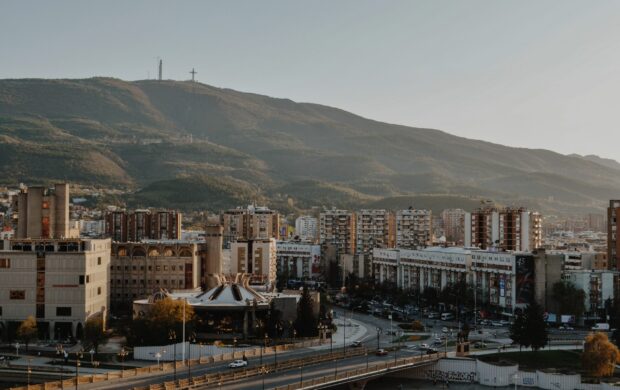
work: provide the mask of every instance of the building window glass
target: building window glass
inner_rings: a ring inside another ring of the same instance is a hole
[[[71,307],[57,307],[56,310],[56,316],[60,316],[65,317],[73,315],[71,314],[72,312]]]
[[[10,268],[10,259],[8,258],[0,258],[0,268]]]

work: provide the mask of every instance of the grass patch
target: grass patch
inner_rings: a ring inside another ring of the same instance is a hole
[[[520,368],[531,369],[542,369],[553,368],[567,370],[573,370],[577,371],[581,370],[581,351],[557,350],[551,351],[539,351],[537,352],[531,351],[498,353],[494,354],[480,356],[479,359],[485,362],[492,363],[510,362],[519,364]]]

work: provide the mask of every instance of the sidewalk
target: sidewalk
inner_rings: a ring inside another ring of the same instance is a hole
[[[367,334],[367,329],[365,325],[358,320],[346,318],[346,324],[342,318],[334,319],[334,323],[337,327],[337,331],[332,334],[332,341],[331,346],[329,340],[322,345],[314,347],[310,347],[310,349],[319,350],[329,349],[333,346],[334,348],[338,346],[341,347],[345,344],[350,345],[355,341],[359,341]]]

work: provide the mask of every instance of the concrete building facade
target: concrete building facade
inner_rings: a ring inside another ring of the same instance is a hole
[[[618,223],[620,220],[620,200],[610,200],[610,201],[607,213],[607,233],[608,237],[607,244],[607,255],[610,269],[620,270],[620,231],[618,228]]]
[[[105,322],[108,314],[109,302],[110,260],[111,240],[83,240],[79,239],[49,240],[16,239],[4,242],[0,251],[0,328],[3,337],[13,337],[19,324],[29,316],[36,317],[40,338],[49,339],[64,339],[70,337],[82,338],[85,323],[90,317],[101,316]]]
[[[396,238],[395,247],[402,248],[414,249],[432,244],[432,212],[429,210],[411,209],[397,211],[395,219],[396,227]]]
[[[277,247],[275,239],[271,238],[270,239],[258,240],[235,241],[230,243],[230,249],[231,253],[230,260],[230,271],[232,275],[239,274],[246,274],[250,275],[252,284],[263,284],[272,286],[275,285],[277,272]]]
[[[23,187],[15,200],[16,204],[14,206],[17,211],[17,228],[15,234],[15,238],[20,239],[28,238],[37,239],[70,238],[69,219],[69,205],[70,189],[67,183],[54,184],[53,190],[41,186]]]
[[[246,240],[258,240],[279,239],[279,233],[280,217],[278,212],[265,207],[258,207],[251,205],[246,208],[239,208],[227,210],[221,214],[221,222],[223,226],[224,243],[227,248],[231,242]]]
[[[319,245],[308,242],[277,241],[277,269],[280,274],[287,274],[289,279],[307,280],[315,278],[320,275],[320,265],[321,249]]]
[[[347,210],[339,210],[334,208],[332,209],[323,211],[320,215],[319,222],[319,236],[321,245],[333,246],[337,257],[346,254],[355,254],[357,242],[356,239],[356,217],[355,213]]]
[[[300,240],[305,241],[316,242],[318,239],[318,219],[311,216],[306,215],[298,217],[295,221],[295,235],[299,237]]]
[[[473,246],[482,249],[489,249],[494,248],[506,251],[532,251],[542,246],[542,217],[539,213],[530,211],[524,208],[506,208],[500,209],[493,207],[483,207],[465,215],[465,247]]]
[[[116,242],[139,242],[143,240],[178,240],[181,238],[182,216],[178,211],[172,210],[161,210],[139,209],[131,211],[121,210],[108,212],[105,217],[105,227],[106,235]]]

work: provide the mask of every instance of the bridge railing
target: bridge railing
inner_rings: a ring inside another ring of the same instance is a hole
[[[240,359],[244,356],[249,357],[256,357],[260,355],[262,350],[262,356],[270,356],[276,354],[276,346],[260,347],[254,349],[210,356],[204,356],[198,359],[188,359],[185,363],[181,361],[173,362],[166,362],[149,366],[108,372],[98,374],[82,375],[76,378],[75,376],[61,381],[51,381],[39,384],[32,384],[28,386],[13,387],[9,390],[55,390],[57,389],[75,387],[77,379],[78,384],[85,384],[118,379],[134,377],[156,373],[160,374],[173,372],[176,364],[177,370],[185,367],[189,364],[193,367],[198,365]],[[306,341],[289,344],[277,345],[277,352],[289,351],[298,348],[303,348],[316,346],[325,344],[325,340],[306,340]],[[63,372],[64,376],[70,377],[71,373]],[[71,365],[68,364],[65,366],[70,369]]]
[[[413,365],[424,362],[435,361],[442,357],[446,357],[446,353],[435,353],[437,354],[428,355],[399,359],[395,363],[394,361],[377,363],[362,368],[350,370],[317,378],[310,379],[287,385],[274,388],[271,390],[293,390],[310,389],[319,386],[330,384],[335,384],[339,382],[346,381],[352,378],[362,378],[374,375],[378,373],[392,369],[397,369],[408,368]]]
[[[215,386],[263,374],[269,372],[279,371],[286,370],[303,366],[307,366],[333,360],[361,356],[367,354],[369,350],[362,348],[353,348],[346,351],[346,356],[344,351],[328,352],[303,358],[289,359],[276,363],[271,363],[256,367],[221,373],[206,374],[192,377],[191,381],[188,379],[181,379],[176,381],[171,381],[153,385],[138,387],[134,387],[133,390],[150,390],[177,389],[190,389],[196,386],[204,387],[212,385]]]

